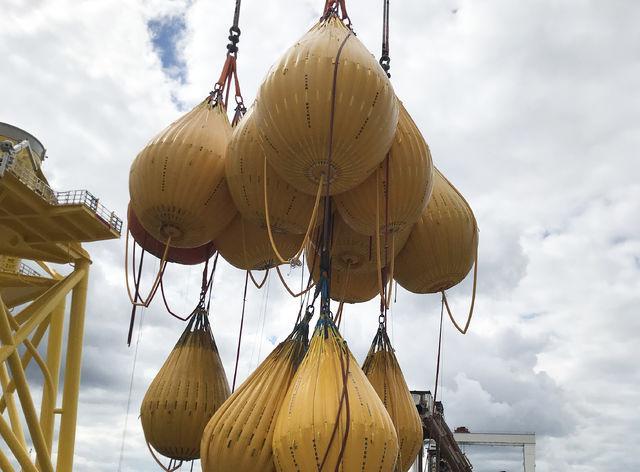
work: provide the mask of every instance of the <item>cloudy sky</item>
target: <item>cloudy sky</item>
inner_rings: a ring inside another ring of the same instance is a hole
[[[640,266],[640,91],[640,3],[633,0],[392,0],[391,47],[393,86],[429,142],[436,164],[470,201],[481,227],[477,312],[468,336],[459,335],[449,324],[445,325],[441,391],[448,423],[475,431],[536,432],[538,471],[594,472],[640,470],[633,447],[640,442],[639,400]],[[50,153],[45,170],[56,190],[87,188],[124,216],[128,197],[128,165],[149,138],[207,94],[220,73],[233,6],[229,0],[2,0],[3,25],[0,31],[0,120],[22,127],[40,138]],[[156,471],[146,449],[137,417],[142,395],[181,332],[181,324],[168,316],[158,302],[144,312],[135,333],[138,349],[124,449],[122,443],[135,347],[125,344],[130,310],[123,283],[123,240],[89,245],[93,258],[77,444],[76,471]],[[319,16],[323,0],[244,0],[239,67],[245,99],[250,102],[267,69]],[[392,311],[392,336],[409,384],[413,389],[433,389],[440,300],[401,291]],[[243,379],[290,329],[297,308],[273,278],[263,291],[250,290],[240,375]],[[227,372],[231,376],[239,321],[243,273],[221,263],[214,287],[213,327]],[[357,358],[363,359],[376,326],[376,302],[346,308],[344,334]],[[348,5],[359,38],[379,56],[382,1],[349,0]],[[187,311],[198,295],[198,268],[169,268],[166,279],[175,309]],[[522,471],[520,451],[467,449],[477,472]],[[464,316],[469,302],[469,280],[452,290],[449,297],[459,318]],[[291,282],[299,281],[300,269],[290,272]]]

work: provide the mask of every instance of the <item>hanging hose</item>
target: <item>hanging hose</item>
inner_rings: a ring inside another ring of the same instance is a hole
[[[274,253],[279,262],[283,264],[290,263],[299,258],[307,244],[308,243],[312,228],[315,226],[317,215],[324,177],[324,175],[321,175],[311,217],[300,248],[289,260],[285,260],[277,248],[273,236],[271,226],[269,211],[267,184],[267,161],[265,155],[263,165],[263,188],[265,211],[266,225],[271,246]]]
[[[138,287],[136,287],[135,295],[132,294],[129,279],[128,269],[129,261],[129,236],[130,232],[127,228],[125,243],[126,243],[125,252],[125,281],[128,295],[131,303],[135,306],[139,306],[148,307],[156,293],[163,275],[167,262],[167,257],[170,246],[171,236],[167,239],[161,260],[159,269],[157,273],[148,296],[143,300],[139,293]],[[136,281],[139,286],[140,272]],[[141,259],[140,271],[142,267],[142,261]]]
[[[279,266],[276,266],[276,270],[278,274],[280,280],[283,285],[287,291],[292,297],[297,298],[305,294],[315,287],[315,283],[309,283],[306,288],[302,289],[300,292],[296,293],[289,287],[284,278],[282,274]]]
[[[386,309],[388,308],[390,303],[390,295],[387,297],[387,284],[392,284],[393,278],[394,262],[395,258],[393,255],[395,251],[394,247],[395,239],[395,235],[392,235],[392,257],[391,263],[392,271],[390,279],[387,281],[386,272],[383,280],[383,267],[381,259],[380,226],[380,206],[379,202],[380,198],[379,191],[380,182],[379,175],[379,167],[376,171],[376,242],[375,246],[376,254],[376,264],[379,293]],[[385,224],[385,241],[388,236],[388,218],[386,218],[387,224]],[[387,253],[387,243],[385,242],[385,266],[387,263],[388,256]],[[386,194],[386,199],[388,202],[388,191]],[[388,212],[388,205],[387,207],[387,214]]]
[[[163,280],[161,281],[160,286],[161,293],[166,310],[172,316],[182,321],[188,321],[199,309],[204,307],[204,306],[208,291],[210,294],[214,276],[216,270],[219,253],[216,252],[213,266],[210,276],[208,269],[209,259],[206,260],[202,276],[201,290],[199,300],[195,308],[191,311],[189,315],[183,316],[178,315],[172,311],[168,303],[168,301],[164,291],[164,287]]]
[[[173,463],[173,458],[170,462],[168,466],[165,466],[156,455],[148,441],[145,440],[148,448],[152,456],[155,461],[160,467],[160,468],[166,472],[174,472],[181,468],[183,461],[176,461],[176,464]]]
[[[470,325],[474,311],[475,300],[476,296],[477,280],[478,258],[478,249],[476,244],[474,260],[473,283],[472,288],[472,292],[471,303],[467,319],[464,328],[461,328],[456,321],[450,309],[446,295],[444,290],[442,290],[442,296],[443,304],[446,308],[449,317],[457,330],[462,334],[466,334]]]

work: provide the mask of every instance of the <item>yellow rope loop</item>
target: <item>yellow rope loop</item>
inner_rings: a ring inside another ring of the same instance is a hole
[[[162,278],[167,261],[167,257],[170,246],[171,237],[168,238],[165,247],[160,263],[159,269],[156,275],[150,291],[148,295],[144,301],[138,302],[132,294],[129,279],[128,269],[129,253],[129,236],[130,232],[127,227],[125,243],[126,244],[125,251],[125,281],[128,295],[132,305],[137,306],[148,307],[156,293]]]
[[[264,157],[263,174],[263,188],[266,224],[270,242],[273,250],[277,258],[281,264],[286,264],[296,260],[301,255],[309,240],[310,234],[312,229],[315,225],[322,189],[324,178],[324,174],[321,175],[318,186],[318,189],[311,217],[304,237],[300,249],[289,260],[285,260],[277,248],[273,237],[269,213],[267,183],[267,165],[266,156]]]
[[[150,452],[153,458],[163,471],[168,472],[174,472],[181,468],[183,461],[179,461],[177,465],[174,466],[174,468],[171,468],[164,466],[153,450],[149,442],[145,440],[145,441]]]
[[[447,311],[449,317],[457,330],[464,335],[468,331],[474,311],[475,300],[476,296],[477,280],[478,258],[478,249],[476,245],[474,261],[473,283],[472,290],[472,294],[471,303],[468,316],[464,328],[460,327],[454,318],[449,306],[444,289],[442,292],[443,301]]]
[[[316,283],[309,283],[306,288],[301,291],[296,293],[289,287],[284,278],[282,274],[279,266],[276,266],[276,270],[278,274],[280,280],[283,285],[287,291],[292,297],[297,298],[305,294],[310,290],[315,287]]]

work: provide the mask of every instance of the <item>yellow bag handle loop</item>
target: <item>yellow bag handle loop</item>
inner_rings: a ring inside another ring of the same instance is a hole
[[[441,291],[442,295],[442,299],[446,308],[449,317],[457,330],[464,335],[466,334],[470,325],[474,311],[475,300],[476,296],[477,281],[478,259],[478,248],[476,244],[474,260],[473,284],[472,289],[472,294],[471,303],[468,316],[464,328],[460,327],[454,318],[449,306],[447,298],[444,290]]]
[[[265,155],[264,159],[263,172],[263,186],[264,200],[266,224],[271,245],[274,252],[278,260],[282,264],[289,263],[299,257],[308,243],[312,228],[315,226],[322,188],[324,178],[324,174],[321,175],[318,186],[318,189],[312,213],[302,244],[300,248],[291,259],[285,260],[277,248],[273,237],[270,220],[268,199],[267,182],[267,161]]]
[[[136,296],[132,295],[129,279],[128,269],[129,255],[129,236],[130,232],[127,227],[125,243],[126,244],[125,253],[125,279],[128,296],[132,305],[137,306],[148,307],[155,296],[166,267],[168,251],[170,247],[171,237],[168,238],[164,249],[159,268],[149,293],[144,301],[137,293],[136,289]],[[142,300],[140,302],[136,301],[138,297]]]

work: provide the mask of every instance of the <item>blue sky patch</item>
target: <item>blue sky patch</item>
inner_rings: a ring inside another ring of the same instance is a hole
[[[147,23],[154,49],[160,58],[163,70],[168,76],[183,83],[186,81],[186,65],[178,49],[178,45],[186,30],[186,23],[184,15],[175,15],[171,16],[166,16],[150,20]]]

